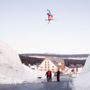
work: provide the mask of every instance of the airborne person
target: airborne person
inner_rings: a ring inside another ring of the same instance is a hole
[[[49,24],[51,20],[55,20],[53,19],[53,15],[52,15],[50,10],[48,9],[47,8],[48,14],[47,12],[48,18],[48,22]]]

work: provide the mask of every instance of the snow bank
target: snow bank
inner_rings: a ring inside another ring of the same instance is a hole
[[[0,84],[4,84],[17,83],[28,82],[32,82],[37,79],[36,74],[36,72],[32,70],[28,67],[22,64],[20,59],[18,55],[11,47],[4,43],[0,41]]]
[[[90,80],[89,82],[90,78],[90,54],[86,61],[85,65],[80,74],[74,81],[73,83],[74,85],[75,90],[90,90]]]

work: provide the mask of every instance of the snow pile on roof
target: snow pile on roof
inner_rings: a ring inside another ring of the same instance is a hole
[[[11,47],[4,43],[0,41],[0,83],[4,84],[17,83],[27,82],[31,82],[35,80],[36,80],[37,77],[35,76],[36,74],[35,73],[37,72],[35,72],[28,67],[22,64],[18,55]]]
[[[74,85],[75,90],[90,90],[90,80],[89,82],[90,78],[90,54],[86,61],[85,65],[80,74],[74,81],[73,83]]]

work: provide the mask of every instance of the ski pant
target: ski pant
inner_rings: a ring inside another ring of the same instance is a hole
[[[57,82],[61,81],[60,80],[60,77],[58,75],[57,77]]]
[[[49,76],[47,76],[47,81],[51,81],[51,77]]]

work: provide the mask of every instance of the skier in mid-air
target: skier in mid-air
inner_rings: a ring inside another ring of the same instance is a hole
[[[48,9],[47,8],[48,14],[47,12],[48,18],[48,22],[49,24],[51,20],[55,20],[53,19],[53,15],[52,15],[50,10]]]

